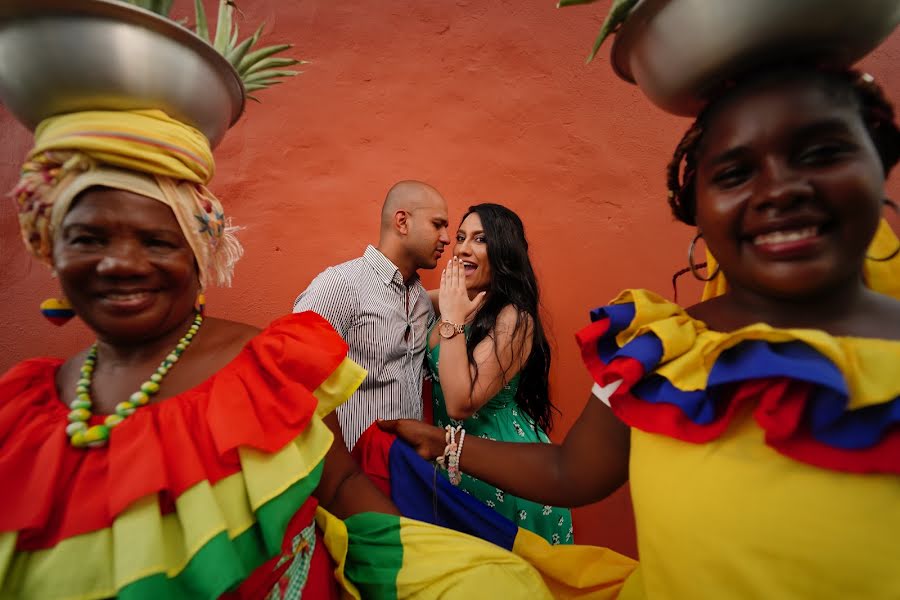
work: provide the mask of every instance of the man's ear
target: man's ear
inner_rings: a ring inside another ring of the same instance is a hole
[[[410,214],[404,210],[397,210],[394,215],[394,225],[398,232],[403,235],[407,235],[409,232],[410,221],[409,220]]]

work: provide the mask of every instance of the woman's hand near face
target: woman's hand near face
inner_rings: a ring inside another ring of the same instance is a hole
[[[454,256],[448,263],[442,273],[438,299],[442,319],[455,324],[462,324],[469,321],[483,304],[486,292],[481,292],[470,300],[466,284],[465,271],[461,261]]]

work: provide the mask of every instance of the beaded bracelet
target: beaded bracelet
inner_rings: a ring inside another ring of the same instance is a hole
[[[436,462],[447,470],[450,483],[456,486],[461,483],[461,472],[459,469],[459,463],[465,434],[465,430],[460,426],[453,427],[449,425],[445,429],[445,440],[446,446],[443,455],[437,458]],[[459,441],[457,444],[456,437],[459,432]]]
[[[462,478],[462,474],[459,468],[459,463],[463,447],[464,438],[466,433],[463,428],[460,432],[460,437],[458,446],[455,450],[455,454],[451,458],[450,463],[453,468],[448,470],[448,475],[450,483],[457,486],[461,483]]]

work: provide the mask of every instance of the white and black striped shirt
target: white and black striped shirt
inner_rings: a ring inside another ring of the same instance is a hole
[[[317,276],[295,301],[293,312],[314,311],[328,320],[349,346],[349,357],[367,370],[368,374],[358,391],[336,411],[345,443],[350,450],[365,430],[377,419],[411,418],[422,420],[422,385],[427,332],[434,315],[430,300],[418,278],[408,286],[404,284],[401,273],[393,263],[370,244],[362,257],[328,268]]]

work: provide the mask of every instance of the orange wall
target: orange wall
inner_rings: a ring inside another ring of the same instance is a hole
[[[671,274],[683,266],[692,230],[673,222],[665,206],[664,167],[687,122],[652,109],[635,89],[613,77],[605,51],[589,67],[582,64],[609,2],[557,11],[552,0],[502,1],[328,0],[243,0],[244,32],[265,19],[269,40],[295,43],[294,55],[311,60],[303,75],[261,94],[262,105],[253,104],[217,150],[218,174],[212,186],[240,226],[247,254],[238,267],[235,288],[209,292],[208,309],[212,314],[262,325],[290,309],[294,296],[325,266],[358,256],[377,235],[377,216],[385,190],[398,179],[417,178],[433,183],[448,199],[454,226],[469,203],[494,200],[515,209],[525,221],[556,347],[553,372],[553,395],[563,414],[552,437],[560,439],[579,413],[591,386],[577,353],[572,334],[587,323],[588,310],[609,300],[623,286],[644,286],[669,294]],[[69,355],[91,339],[77,323],[59,330],[40,318],[37,303],[57,290],[46,269],[28,258],[20,242],[11,201],[0,203],[0,369],[33,355]],[[626,492],[576,513],[576,535],[581,542],[604,544],[634,555],[633,525]],[[0,109],[0,189],[10,189],[31,136]],[[896,35],[864,64],[900,101],[900,33]],[[682,299],[696,297],[698,288],[683,277]],[[178,0],[176,14],[184,17],[191,2]],[[437,273],[426,273],[426,283],[435,284]],[[899,196],[897,177],[889,189]]]

